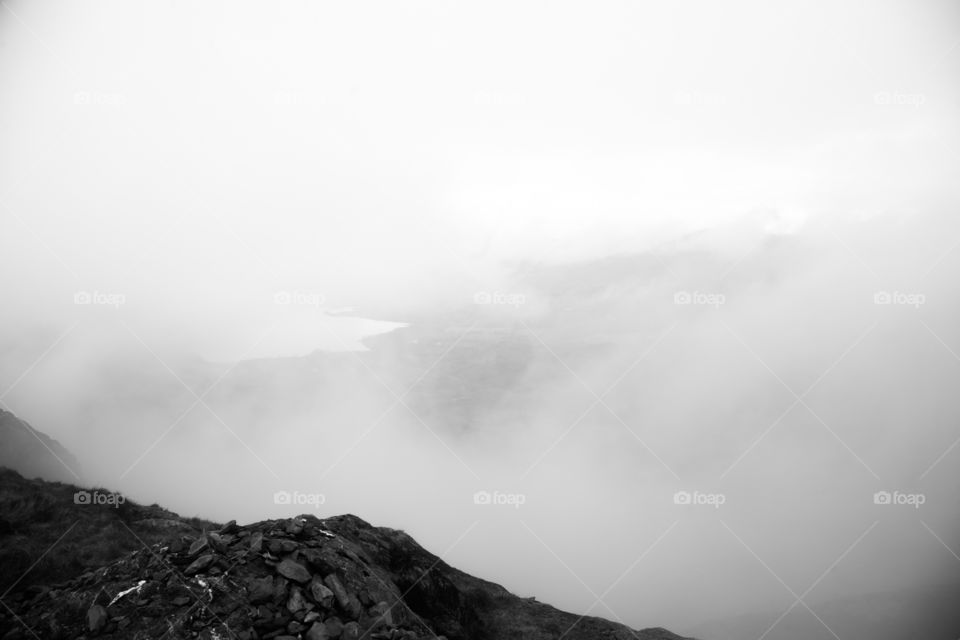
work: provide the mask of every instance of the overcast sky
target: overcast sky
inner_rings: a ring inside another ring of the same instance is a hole
[[[525,520],[537,531],[562,531],[560,491],[580,496],[569,514],[602,530],[637,531],[647,545],[671,525],[674,505],[657,501],[699,480],[748,497],[739,524],[773,555],[792,520],[767,502],[764,490],[798,491],[789,471],[815,461],[831,471],[793,495],[791,518],[851,518],[816,542],[816,553],[780,567],[801,592],[873,520],[841,500],[819,510],[810,491],[859,495],[914,482],[946,450],[930,495],[954,487],[956,407],[946,400],[957,383],[960,168],[960,6],[952,2],[419,3],[335,3],[32,2],[5,0],[0,7],[0,342],[3,403],[89,460],[96,480],[180,510],[203,512],[206,496],[188,488],[212,479],[199,469],[209,457],[241,476],[207,515],[266,518],[244,498],[257,486],[274,486],[243,446],[220,454],[213,436],[172,442],[141,475],[120,476],[180,409],[139,389],[121,389],[84,377],[103,362],[177,362],[194,354],[217,363],[360,348],[359,337],[472,304],[477,291],[516,287],[518,269],[580,267],[611,256],[651,255],[663,268],[628,279],[629,288],[578,301],[608,314],[566,324],[549,317],[552,289],[519,317],[553,326],[551,337],[567,345],[644,312],[622,353],[589,360],[576,372],[599,393],[676,321],[684,338],[666,349],[630,388],[658,390],[644,406],[627,394],[610,404],[644,424],[652,450],[668,452],[635,487],[636,458],[600,424],[579,450],[558,448],[537,475],[521,473],[582,409],[562,372],[528,374],[537,386],[505,453],[493,456],[488,442],[451,437],[452,448],[493,487],[514,484],[541,498]],[[758,603],[771,576],[762,572],[725,593],[722,579],[736,572],[730,549],[684,556],[684,543],[708,549],[693,528],[647,570],[663,576],[663,592],[638,582],[611,598],[630,624],[683,625],[691,606],[678,599],[708,565],[717,578],[691,597],[701,619]],[[534,538],[519,544],[515,517],[452,552],[449,562],[579,612],[592,604],[579,582]],[[385,525],[404,526],[437,554],[455,542],[474,516],[469,503],[447,509],[381,495],[346,471],[337,508]],[[785,407],[834,363],[857,349],[818,412],[829,422],[860,423],[823,454],[816,418],[784,442],[746,475],[721,475]],[[309,484],[309,451],[298,447],[320,420],[346,419],[346,407],[274,411],[241,405],[272,417],[270,436],[254,447],[265,461]],[[414,467],[443,469],[450,495],[478,488],[443,442],[415,437],[401,424],[368,455],[384,464],[401,449]],[[617,538],[604,562],[582,551],[580,529],[548,541],[599,594],[637,555],[628,535]],[[915,526],[927,556],[909,572],[895,562],[835,590],[897,574],[942,578],[936,539]],[[679,289],[727,294],[722,316],[685,315],[672,298]],[[73,418],[92,398],[112,395],[116,404],[87,438]],[[872,304],[875,291],[924,295],[924,304],[887,309]],[[929,523],[948,544],[957,541],[954,506]],[[438,484],[434,473],[419,471],[391,481],[416,492]],[[152,427],[107,446],[140,413]],[[183,477],[158,480],[147,472],[182,463]],[[632,501],[649,509],[624,516],[622,504]],[[351,432],[326,445],[349,447]]]

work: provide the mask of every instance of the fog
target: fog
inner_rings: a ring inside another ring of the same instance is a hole
[[[97,2],[79,3],[4,2],[0,10],[0,269],[0,402],[77,455],[69,476],[189,515],[250,521],[302,512],[356,514],[374,524],[404,529],[453,566],[571,611],[692,634],[712,620],[757,611],[781,612],[868,593],[958,582],[960,510],[956,505],[960,361],[960,261],[957,8],[949,3],[806,3],[774,8],[763,3],[601,4],[369,5]],[[875,504],[875,492],[892,494],[921,504]],[[476,504],[477,491],[489,491],[514,504]],[[278,491],[297,492],[307,504],[277,504]]]

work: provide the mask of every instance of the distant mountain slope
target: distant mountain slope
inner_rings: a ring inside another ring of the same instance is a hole
[[[0,409],[0,466],[16,470],[23,475],[30,478],[37,477],[52,481],[79,482],[80,470],[75,457],[55,440],[37,430],[10,412]]]
[[[809,606],[823,622],[800,604],[778,622],[783,611],[770,611],[742,615],[710,621],[695,628],[694,632],[709,633],[710,640],[739,640],[750,637],[760,637],[777,621],[777,625],[764,636],[769,640],[800,640],[833,639],[835,634],[844,640],[956,640],[960,634],[960,583],[949,585],[933,585],[857,595],[824,602],[807,599]]]
[[[189,521],[155,506],[74,504],[75,486],[25,479],[11,471],[0,472],[0,549],[12,550],[34,543],[22,560],[45,559],[35,568],[5,565],[0,573],[14,586],[0,610],[0,636],[5,640],[40,638],[62,639],[94,636],[118,638],[289,639],[398,640],[445,637],[449,640],[596,640],[684,640],[679,636],[658,628],[635,631],[614,622],[562,612],[548,605],[514,596],[501,586],[464,574],[424,549],[402,531],[372,526],[352,514],[320,520],[311,515],[239,526],[232,522],[215,530],[211,523]],[[104,559],[103,567],[90,571],[88,559]],[[36,584],[41,576],[49,585]]]

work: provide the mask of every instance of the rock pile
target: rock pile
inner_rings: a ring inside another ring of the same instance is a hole
[[[180,536],[171,544],[143,548],[114,563],[61,584],[31,588],[17,594],[10,609],[17,621],[1,635],[3,640],[96,638],[181,638],[257,640],[361,640],[415,640],[440,637],[408,606],[392,571],[379,565],[374,555],[391,552],[383,541],[370,538],[365,545],[337,530],[362,536],[364,528],[377,531],[355,516],[342,516],[324,521],[309,515],[242,526],[231,522],[216,531],[205,532],[198,537]]]

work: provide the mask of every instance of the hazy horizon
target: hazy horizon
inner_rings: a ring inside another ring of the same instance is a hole
[[[354,513],[373,524],[403,529],[451,565],[567,610],[685,633],[710,620],[770,610],[814,617],[803,604],[960,581],[958,381],[960,374],[960,128],[960,10],[954,3],[637,4],[326,4],[34,3],[4,0],[0,20],[0,266],[0,403],[77,455],[80,479],[188,515],[251,521],[312,510],[275,502],[279,490],[324,496],[318,514]],[[511,504],[476,504],[477,491],[500,492]]]

